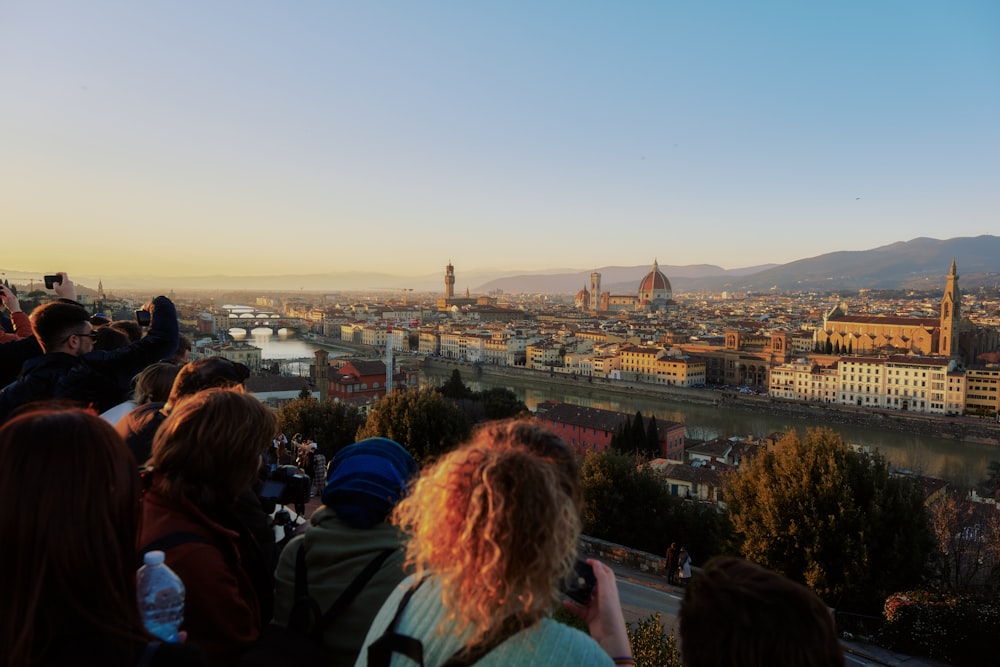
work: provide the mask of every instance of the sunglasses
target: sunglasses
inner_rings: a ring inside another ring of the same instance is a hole
[[[89,337],[92,341],[96,341],[98,334],[97,330],[91,330],[93,331],[82,333],[84,332],[71,334],[62,340],[62,342],[68,341],[72,336],[85,337]]]

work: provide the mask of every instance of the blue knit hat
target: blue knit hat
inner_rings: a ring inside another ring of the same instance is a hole
[[[322,494],[323,503],[334,510],[341,520],[354,528],[370,528],[384,521],[394,507],[406,492],[408,481],[416,474],[418,467],[412,456],[399,444],[387,438],[376,437],[363,440],[347,446],[338,451],[329,465],[326,486]]]

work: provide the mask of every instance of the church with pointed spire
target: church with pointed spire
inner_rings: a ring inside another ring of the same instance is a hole
[[[909,354],[925,356],[942,356],[966,366],[975,364],[980,355],[997,351],[1000,347],[1000,336],[996,329],[979,326],[962,316],[961,293],[956,261],[953,257],[940,304],[938,317],[906,317],[862,314],[858,315],[849,314],[846,303],[841,303],[828,312],[815,336],[816,351],[837,354]]]

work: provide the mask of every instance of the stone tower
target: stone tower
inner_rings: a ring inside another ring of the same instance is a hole
[[[959,324],[961,320],[961,295],[959,285],[959,277],[956,270],[956,264],[953,258],[940,308],[940,331],[939,354],[956,359],[960,354],[958,338],[959,332]]]
[[[590,310],[596,312],[600,311],[601,307],[600,299],[601,295],[600,291],[601,283],[601,274],[598,272],[592,272],[590,275],[590,301],[589,306]]]
[[[445,282],[445,298],[449,300],[454,297],[454,289],[455,279],[454,268],[450,261],[446,267]]]
[[[314,381],[320,392],[320,402],[325,403],[329,398],[329,353],[324,350],[316,350],[314,354],[315,356],[315,373]]]

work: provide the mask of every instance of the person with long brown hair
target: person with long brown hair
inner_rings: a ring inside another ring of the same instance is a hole
[[[273,573],[250,532],[236,511],[237,498],[256,480],[262,455],[278,425],[274,413],[252,396],[236,390],[216,388],[200,391],[179,403],[156,432],[152,448],[152,482],[144,496],[140,552],[158,548],[166,553],[166,564],[181,578],[187,590],[184,628],[188,633],[189,641],[202,647],[213,664],[231,664],[258,638],[263,625],[270,620],[273,591]]]
[[[86,665],[133,666],[143,658],[152,665],[204,665],[204,656],[193,646],[159,643],[143,626],[136,597],[135,537],[138,515],[139,481],[136,464],[122,440],[107,423],[86,411],[35,410],[18,415],[0,427],[0,542],[0,599],[4,608],[0,618],[0,665]]]
[[[597,580],[594,596],[587,605],[564,604],[589,625],[590,636],[552,619],[549,614],[561,599],[559,583],[574,569],[581,529],[582,489],[575,457],[559,437],[530,421],[490,422],[479,429],[467,444],[445,455],[422,472],[409,495],[396,506],[392,521],[408,535],[406,564],[415,571],[385,602],[370,630],[356,665],[412,664],[395,648],[399,635],[420,642],[424,666],[439,666],[454,658],[483,665],[592,665],[633,664],[613,571],[599,561],[589,560]]]

